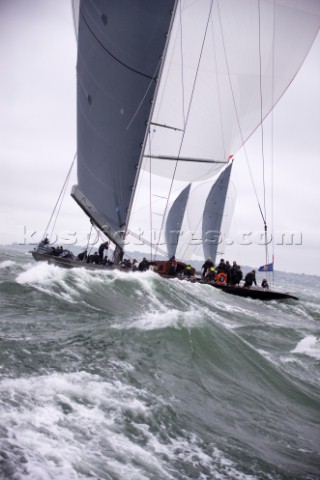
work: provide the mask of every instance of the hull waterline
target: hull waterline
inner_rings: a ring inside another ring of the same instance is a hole
[[[171,262],[159,261],[155,261],[150,264],[152,270],[163,278],[170,279],[177,278],[181,280],[187,280],[193,283],[199,283],[208,284],[226,293],[238,296],[262,300],[274,300],[291,299],[298,300],[298,297],[292,295],[285,292],[281,292],[268,289],[256,288],[249,288],[225,285],[222,285],[215,282],[205,282],[200,278],[193,276],[190,278],[180,275],[175,276],[168,274],[168,266]],[[50,264],[65,268],[85,268],[91,270],[109,271],[118,270],[126,272],[132,272],[133,270],[129,267],[121,265],[103,265],[83,262],[78,260],[67,258],[62,258],[33,251],[31,253],[35,261],[45,261]],[[186,264],[181,264],[181,268]]]
[[[221,290],[226,293],[238,296],[244,297],[248,297],[253,299],[266,300],[272,300],[291,299],[298,300],[298,297],[292,295],[285,292],[281,292],[268,289],[257,288],[255,287],[251,288],[239,287],[236,286],[222,285],[211,281],[210,285]]]

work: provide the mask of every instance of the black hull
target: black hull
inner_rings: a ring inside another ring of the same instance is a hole
[[[224,285],[219,284],[215,282],[203,282],[201,279],[193,277],[189,278],[179,276],[175,277],[165,274],[159,273],[160,276],[168,279],[177,278],[181,280],[187,280],[193,283],[203,283],[208,284],[227,293],[239,296],[262,300],[269,300],[292,299],[298,300],[298,298],[287,293],[257,288],[248,288]],[[116,265],[104,265],[82,262],[78,260],[67,258],[62,258],[33,251],[31,253],[35,261],[45,261],[50,264],[65,268],[85,268],[91,270],[98,270],[103,271],[118,270],[126,272],[132,271],[132,269],[124,266]],[[161,264],[161,262],[153,262],[154,266],[158,263]]]
[[[103,265],[83,262],[75,259],[55,257],[55,256],[45,254],[34,251],[30,252],[36,261],[45,261],[50,264],[56,265],[60,267],[67,268],[85,268],[91,270],[101,270],[105,271],[112,270],[130,271],[132,269],[125,267],[114,265]]]
[[[91,270],[100,270],[104,271],[111,270],[119,270],[125,272],[139,271],[136,269],[134,270],[130,267],[126,267],[125,265],[109,264],[104,265],[91,263],[83,262],[74,258],[64,258],[39,252],[34,250],[30,252],[36,261],[44,261],[50,264],[56,265],[65,268],[85,268]],[[167,269],[170,264],[171,263],[167,261],[155,261],[149,262],[150,269],[164,278],[175,278],[184,279],[184,277],[175,276],[171,276],[166,273]],[[179,270],[184,270],[185,264],[181,262],[177,262]]]
[[[233,286],[225,285],[218,284],[214,282],[209,283],[214,287],[220,289],[226,293],[244,297],[249,297],[254,299],[265,300],[270,300],[291,299],[298,300],[298,297],[288,294],[288,293],[271,290],[259,288],[249,288]]]

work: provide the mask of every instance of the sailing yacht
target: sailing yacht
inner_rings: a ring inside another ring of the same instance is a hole
[[[171,0],[81,0],[73,2],[78,47],[77,68],[77,167],[78,183],[72,189],[71,195],[93,224],[114,246],[111,268],[121,268],[127,244],[137,238],[150,246],[153,266],[158,273],[166,274],[167,263],[157,259],[159,252],[168,256],[175,255],[182,267],[194,258],[216,258],[222,243],[216,239],[225,233],[232,214],[225,215],[229,202],[232,161],[236,161],[236,154],[273,109],[302,65],[320,27],[320,3],[316,0]],[[35,260],[48,260],[66,266],[78,266],[77,261],[51,256],[38,250],[33,253]]]

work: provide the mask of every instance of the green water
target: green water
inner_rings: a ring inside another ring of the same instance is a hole
[[[1,335],[0,362],[1,371],[0,394],[0,478],[16,480],[77,479],[128,479],[132,480],[199,479],[315,480],[320,478],[320,417],[319,372],[320,356],[319,323],[320,318],[319,277],[280,274],[278,281],[294,294],[299,293],[300,301],[264,302],[227,295],[209,286],[162,279],[152,273],[89,272],[83,269],[67,270],[34,261],[24,253],[1,250],[0,255],[0,309]]]

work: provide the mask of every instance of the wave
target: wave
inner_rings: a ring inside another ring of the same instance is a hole
[[[142,273],[138,272],[102,271],[91,271],[84,268],[66,269],[40,262],[36,264],[25,264],[18,267],[10,263],[5,268],[11,269],[10,281],[13,278],[16,284],[30,288],[38,293],[38,299],[45,303],[49,297],[58,301],[63,309],[80,306],[84,309],[94,310],[117,320],[122,324],[125,318],[131,327],[151,329],[166,325],[177,325],[188,322],[192,325],[208,315],[214,315],[216,322],[221,322],[228,328],[244,328],[254,322],[280,328],[287,320],[293,328],[300,329],[301,319],[307,324],[319,320],[320,306],[318,298],[312,300],[308,298],[299,302],[281,302],[273,301],[266,303],[246,298],[241,298],[226,294],[208,285],[194,284],[184,281],[164,279],[150,271]],[[163,320],[159,324],[159,315]],[[21,269],[16,273],[17,268]]]
[[[31,264],[25,260],[6,264],[0,270],[2,345],[0,356],[3,377],[0,386],[0,413],[3,418],[0,473],[6,478],[109,478],[163,479],[236,478],[246,480],[304,478],[301,473],[307,464],[310,479],[315,479],[316,463],[319,459],[317,448],[318,377],[317,302],[309,295],[305,302],[263,302],[227,295],[211,286],[161,278],[152,272],[136,273],[90,271],[85,269],[68,270],[44,263]]]
[[[292,353],[295,353],[308,356],[320,360],[320,339],[315,336],[311,335],[309,335],[301,340],[297,345],[292,351]]]
[[[71,374],[53,374],[48,376],[32,377],[27,380],[7,380],[2,382],[0,393],[6,397],[6,403],[0,403],[0,410],[5,431],[5,441],[2,447],[2,472],[11,473],[10,478],[92,478],[130,478],[141,479],[154,478],[169,479],[200,478],[199,473],[208,477],[226,479],[232,477],[241,480],[248,480],[254,478],[239,471],[236,464],[218,448],[205,442],[198,434],[188,432],[183,426],[173,428],[169,424],[175,421],[175,400],[169,402],[143,388],[134,387],[119,380],[111,382],[83,371]],[[20,408],[12,410],[13,402],[18,402]],[[112,367],[119,368],[119,364]]]
[[[155,337],[154,332],[126,330],[124,360],[118,357],[114,348],[102,349],[92,337],[87,342],[86,356],[77,371],[39,374],[30,373],[22,377],[2,379],[0,386],[0,410],[3,432],[1,446],[1,454],[5,461],[1,463],[0,472],[12,472],[6,478],[77,478],[82,476],[98,478],[179,479],[219,478],[225,480],[232,478],[247,480],[271,478],[263,473],[263,465],[269,462],[292,468],[298,468],[298,463],[292,455],[297,438],[305,438],[304,445],[311,453],[317,433],[316,425],[306,428],[302,406],[306,406],[310,418],[312,410],[316,419],[316,405],[308,400],[288,377],[269,365],[262,355],[235,334],[219,325],[208,323],[200,328],[185,329],[165,328]],[[93,368],[97,371],[97,355],[91,366],[89,349],[90,344],[98,356],[106,359],[101,364],[99,373],[90,372]],[[290,404],[290,416],[284,423],[283,416]],[[140,338],[139,353],[133,348]],[[272,478],[287,478],[275,473],[274,468]],[[310,478],[314,467],[311,460],[309,468]]]
[[[302,341],[306,326],[315,324],[313,316],[299,304],[287,302],[280,303],[276,302],[265,303],[226,295],[208,285],[197,284],[176,280],[166,280],[151,272],[137,273],[89,271],[84,268],[69,270],[46,264],[41,262],[19,274],[16,279],[18,285],[27,289],[26,294],[36,291],[39,295],[38,300],[45,304],[51,299],[56,306],[53,312],[80,312],[70,317],[68,329],[72,329],[72,323],[82,318],[83,323],[97,321],[96,328],[99,330],[105,326],[109,329],[127,332],[136,339],[139,331],[145,333],[159,332],[159,337],[151,337],[152,345],[156,338],[165,339],[170,342],[174,351],[179,352],[173,340],[174,338],[180,348],[186,348],[182,355],[189,355],[188,348],[197,353],[203,364],[214,370],[217,364],[223,365],[225,376],[229,367],[236,377],[239,364],[246,375],[245,382],[250,384],[250,374],[254,377],[263,369],[265,380],[270,375],[274,382],[275,372],[281,377],[276,387],[282,391],[281,383],[287,384],[289,375],[293,373],[287,359],[297,359],[297,353],[307,352],[316,359],[318,344]],[[269,345],[279,343],[279,349],[273,352]],[[182,337],[187,339],[186,344],[181,343]],[[271,388],[264,384],[263,388]]]

